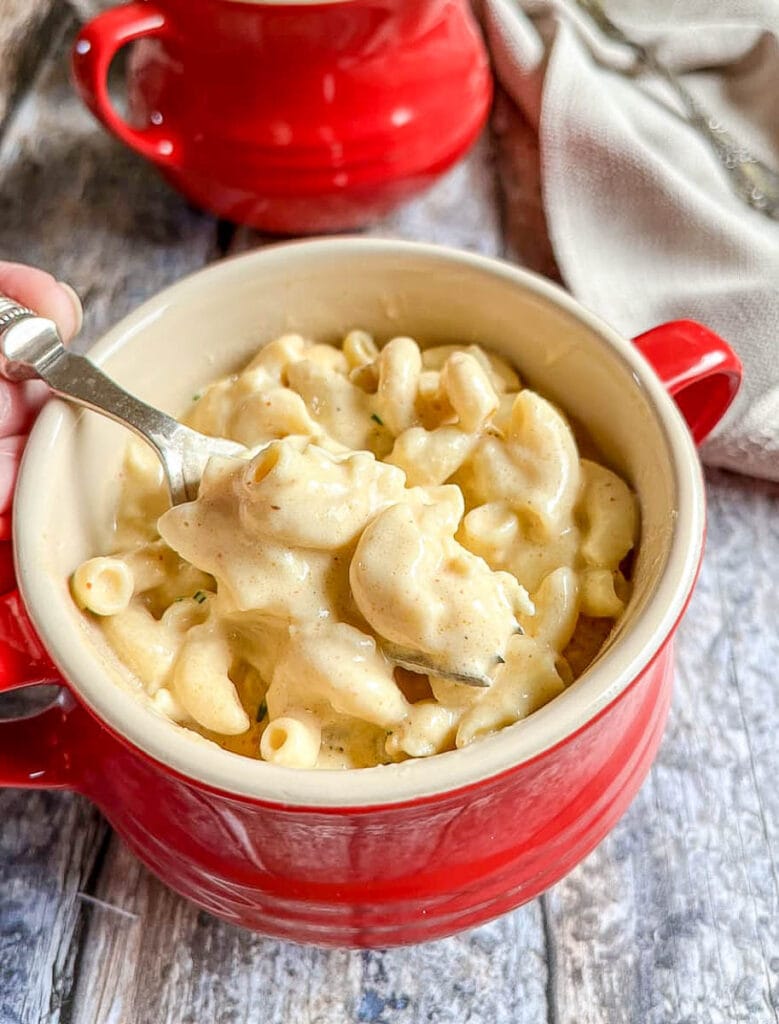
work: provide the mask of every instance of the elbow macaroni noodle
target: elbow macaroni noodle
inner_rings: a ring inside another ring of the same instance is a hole
[[[525,387],[507,362],[476,345],[421,348],[409,337],[395,337],[380,350],[367,332],[351,331],[338,349],[289,334],[265,346],[241,373],[214,383],[196,400],[187,422],[200,431],[237,440],[249,448],[246,459],[211,459],[194,502],[169,509],[156,456],[137,441],[127,449],[113,554],[92,558],[77,569],[70,583],[76,603],[94,616],[121,661],[134,673],[157,713],[237,753],[297,768],[366,767],[460,748],[527,717],[565,689],[594,658],[631,594],[620,567],[635,544],[638,526],[635,495],[617,475],[580,455],[573,429],[555,405]],[[478,689],[455,680],[458,672],[478,675],[491,685]],[[428,674],[408,669],[409,659],[425,662]]]

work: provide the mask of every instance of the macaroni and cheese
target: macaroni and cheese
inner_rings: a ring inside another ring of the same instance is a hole
[[[412,338],[396,337],[379,349],[370,334],[353,330],[337,348],[288,334],[265,346],[242,372],[212,384],[197,398],[186,422],[197,430],[245,444],[245,459],[211,459],[194,502],[170,508],[156,456],[140,442],[132,442],[125,460],[113,553],[88,560],[72,576],[73,597],[96,621],[157,712],[232,751],[282,765],[304,768],[366,767],[460,748],[524,718],[559,694],[594,658],[629,598],[630,584],[621,570],[637,536],[636,496],[616,474],[580,454],[574,430],[559,408],[526,387],[503,359],[474,344],[421,349]]]

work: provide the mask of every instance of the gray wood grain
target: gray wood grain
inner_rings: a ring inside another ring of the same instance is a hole
[[[98,813],[84,801],[70,794],[20,793],[9,790],[0,793],[0,1020],[4,1024],[57,1020],[69,996],[79,947],[80,910],[74,895],[87,885],[107,830]]]
[[[275,942],[220,922],[175,896],[147,873],[84,800],[68,795],[0,791],[0,1024],[346,1024],[461,1024],[718,1024],[733,1021],[767,1024],[779,1020],[779,898],[776,863],[779,833],[779,711],[776,567],[779,563],[779,488],[709,472],[710,536],[701,582],[679,637],[677,687],[669,727],[655,768],[631,809],[600,847],[548,895],[490,924],[439,943],[383,952],[322,951]],[[38,263],[73,282],[85,298],[87,339],[169,281],[219,255],[264,244],[264,237],[193,211],[146,164],[104,134],[80,108],[67,83],[66,50],[76,22],[64,20],[30,89],[16,101],[0,142],[0,255]],[[470,156],[429,192],[369,229],[373,234],[443,242],[512,258],[552,277],[557,273],[545,229],[535,137],[526,122],[499,96],[493,127]],[[82,16],[106,4],[101,0],[72,0]]]

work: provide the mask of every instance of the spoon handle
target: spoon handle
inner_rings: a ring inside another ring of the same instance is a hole
[[[187,436],[191,432],[171,417],[139,400],[115,383],[87,358],[71,353],[64,347],[54,322],[5,297],[0,294],[0,373],[11,382],[37,378],[46,382],[55,394],[84,407],[101,413],[131,429],[154,448],[159,456],[169,484],[173,503],[177,504],[195,498],[202,465],[195,469],[186,464],[191,445]]]

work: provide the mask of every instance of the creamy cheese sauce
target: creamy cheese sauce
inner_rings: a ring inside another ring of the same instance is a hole
[[[512,366],[478,346],[451,345],[422,350],[412,338],[393,338],[380,350],[368,334],[353,330],[338,348],[288,334],[264,347],[242,373],[214,383],[198,397],[186,421],[199,431],[240,441],[250,449],[245,459],[211,459],[194,502],[169,509],[154,453],[135,441],[126,455],[113,552],[84,562],[71,579],[74,598],[95,619],[158,713],[238,754],[303,768],[359,768],[456,749],[521,720],[563,691],[595,658],[630,596],[630,584],[619,568],[635,544],[638,526],[635,497],[623,480],[597,462],[594,449],[550,401],[522,386]],[[489,684],[479,689],[457,680],[464,672]]]

